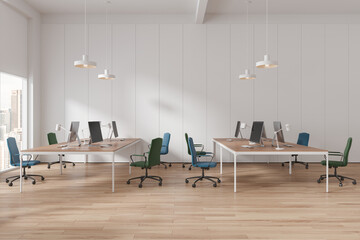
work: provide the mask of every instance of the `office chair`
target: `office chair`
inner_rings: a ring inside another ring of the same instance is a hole
[[[343,186],[342,182],[344,179],[348,179],[353,180],[353,184],[355,185],[357,183],[355,179],[337,174],[337,168],[340,167],[346,167],[348,163],[349,152],[352,144],[352,139],[350,136],[347,141],[347,144],[345,148],[344,153],[338,152],[333,152],[329,151],[329,156],[336,156],[341,157],[341,161],[330,161],[329,159],[329,168],[334,168],[334,174],[329,174],[329,178],[333,177],[337,178],[339,182],[339,186],[341,187]],[[326,178],[326,174],[323,174],[319,176],[321,177],[316,181],[319,183]],[[324,160],[320,163],[325,166],[326,166],[326,160]]]
[[[297,144],[299,145],[308,146],[310,134],[305,132],[301,133],[299,133],[298,138]],[[308,163],[300,161],[297,160],[298,156],[297,154],[293,154],[292,157],[295,157],[295,161],[291,162],[294,164],[298,163],[306,166],[305,167],[307,170],[308,168]],[[282,165],[283,167],[285,163],[289,163],[289,161],[287,161],[282,163]]]
[[[139,189],[140,188],[142,188],[142,183],[148,178],[158,181],[159,181],[159,186],[163,185],[162,184],[162,178],[159,176],[149,176],[148,173],[148,169],[149,169],[154,166],[159,165],[161,164],[160,160],[160,156],[162,145],[162,140],[161,138],[157,138],[152,140],[150,150],[148,153],[144,153],[143,155],[134,154],[130,156],[131,162],[130,166],[137,167],[145,168],[145,174],[144,176],[136,177],[128,179],[127,184],[130,184],[130,181],[136,179],[140,179]],[[141,157],[145,160],[144,161],[140,161],[134,162],[133,157]],[[145,155],[148,154],[148,157]]]
[[[167,155],[169,151],[169,145],[171,134],[167,132],[168,133],[164,133],[160,155]],[[172,164],[167,162],[161,161],[160,160],[160,164],[164,165],[165,167],[165,169],[167,169],[167,165],[165,164],[169,164],[169,168],[170,166],[171,168]]]
[[[198,181],[202,181],[204,179],[208,180],[212,182],[213,182],[213,187],[217,187],[217,183],[213,179],[217,180],[218,183],[221,183],[221,180],[217,177],[209,176],[205,176],[204,172],[205,170],[209,170],[209,168],[213,168],[217,166],[217,162],[212,162],[214,157],[212,152],[206,152],[206,155],[201,155],[202,158],[207,157],[211,158],[211,160],[206,162],[199,161],[200,156],[198,155],[197,155],[193,141],[191,137],[188,139],[189,143],[189,147],[191,152],[192,160],[192,166],[196,167],[200,167],[202,170],[202,176],[200,176],[190,177],[185,179],[185,183],[189,183],[189,179],[196,179],[192,185],[193,188],[195,188]]]
[[[55,133],[51,132],[47,134],[48,141],[49,145],[59,144],[58,143],[57,138]],[[50,166],[57,163],[60,163],[60,154],[58,155],[59,159],[59,160],[54,162],[48,163],[48,169],[50,169]],[[75,163],[69,161],[65,161],[63,160],[62,162],[64,166],[65,169],[66,167],[66,163],[72,163],[74,167],[75,165]],[[64,156],[66,155],[62,154],[63,157],[66,157]]]
[[[23,176],[26,181],[29,178],[33,180],[31,184],[36,184],[35,176],[37,177],[41,177],[41,181],[42,180],[46,179],[41,175],[26,174],[26,173],[25,169],[38,164],[41,162],[37,160],[31,160],[32,156],[31,154],[24,154],[20,155],[16,142],[15,138],[11,137],[7,138],[7,143],[10,155],[10,164],[13,166],[19,166],[20,168],[20,157],[22,158],[27,155],[28,159],[28,160],[21,159],[23,160],[22,165],[23,171],[22,176],[19,175],[13,176],[6,178],[6,182],[10,187],[13,186],[13,182],[19,179]]]
[[[202,144],[194,144],[195,148],[201,148],[201,150],[200,151],[196,151],[197,155],[206,155],[206,152],[203,151],[204,147],[204,145]],[[188,155],[192,156],[191,155],[191,152],[189,146],[188,138],[188,134],[186,132],[185,135],[186,144],[188,151]],[[190,164],[189,169],[190,171],[192,167],[192,163],[191,162],[189,163],[183,163],[182,167],[185,168],[185,165]]]

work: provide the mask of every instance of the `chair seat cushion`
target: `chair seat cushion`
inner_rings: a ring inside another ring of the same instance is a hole
[[[329,166],[332,167],[340,167],[345,166],[344,162],[340,161],[329,161]],[[325,166],[326,166],[326,160],[322,160],[324,161],[321,161],[321,164]]]
[[[132,162],[130,165],[130,166],[137,167],[145,168],[146,166],[145,161],[139,161],[135,162]]]
[[[33,160],[29,161],[23,161],[22,164],[23,167],[28,166],[32,166],[36,165],[40,163],[40,161],[36,160]],[[18,163],[15,163],[15,166],[20,166],[20,162],[16,162]]]
[[[195,166],[195,167],[208,168],[213,168],[217,166],[217,162],[198,162]]]

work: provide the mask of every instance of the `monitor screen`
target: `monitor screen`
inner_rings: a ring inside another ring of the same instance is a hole
[[[68,142],[72,142],[76,141],[79,128],[79,126],[80,122],[76,121],[72,121],[74,122],[71,122],[70,132],[68,140]]]
[[[285,142],[283,133],[281,123],[280,121],[274,121],[273,123],[274,127],[274,131],[278,133],[277,134],[278,142],[283,142],[283,143]],[[278,131],[280,132],[277,132]]]
[[[112,121],[112,124],[113,132],[116,139],[118,136],[117,126],[115,121]]]
[[[96,122],[88,122],[90,134],[90,136],[92,143],[100,142],[104,141],[103,140],[101,129],[101,126],[99,121],[94,121]]]
[[[241,122],[239,121],[237,121],[237,123],[235,133],[235,138],[238,138],[240,131]]]
[[[254,121],[252,127],[250,139],[250,142],[259,143],[261,143],[262,131],[263,133],[264,126],[264,122],[262,121]]]

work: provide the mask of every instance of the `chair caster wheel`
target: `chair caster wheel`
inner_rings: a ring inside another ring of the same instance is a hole
[[[41,177],[42,182],[44,180],[46,179],[43,177]]]
[[[173,165],[170,163],[169,166],[170,167]]]
[[[75,163],[71,163],[73,164],[74,167],[75,165]]]
[[[167,169],[167,166],[165,166],[165,169]]]
[[[32,184],[35,185],[36,183],[36,181],[32,181]]]
[[[25,177],[23,178],[26,180],[29,178]]]
[[[217,187],[217,184],[215,183],[214,182],[213,187]]]
[[[9,183],[9,181],[10,180],[6,179],[6,183]]]
[[[339,187],[342,187],[344,185],[341,183],[339,183]]]
[[[159,186],[162,186],[162,182],[159,182]]]
[[[352,183],[354,184],[352,185],[356,185],[357,183],[355,179]]]
[[[183,163],[182,168],[185,168],[185,165]]]
[[[14,185],[13,184],[12,182],[8,184],[10,187]]]
[[[64,170],[66,167],[66,165],[64,165]]]
[[[321,179],[318,179],[317,182],[320,183],[321,183]]]
[[[139,184],[138,187],[141,188],[142,188],[142,184]]]
[[[49,164],[47,168],[50,169],[50,165]]]
[[[216,181],[219,183],[221,183],[221,180],[219,179]]]
[[[189,170],[191,170],[191,167],[189,167]]]
[[[190,182],[186,179],[185,178],[185,183],[189,183]]]
[[[196,184],[195,183],[191,185],[193,186],[191,187],[196,188]]]
[[[129,180],[125,183],[130,184],[130,180]]]
[[[283,166],[284,166],[284,163],[280,164]]]
[[[306,164],[305,168],[308,169],[308,164]]]

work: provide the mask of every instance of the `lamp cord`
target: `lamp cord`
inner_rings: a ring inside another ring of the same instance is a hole
[[[268,0],[266,0],[266,55],[268,55]]]
[[[106,39],[105,37],[106,43],[105,41],[106,49],[106,69],[108,69],[108,43],[107,45],[108,41],[108,6],[110,3],[110,1],[107,1],[106,4],[106,26],[105,24],[106,32]]]
[[[87,52],[88,48],[87,50],[87,39],[88,41],[87,36],[87,0],[83,1],[85,2],[84,6],[85,10],[84,9],[85,16],[84,14],[85,26],[84,36],[85,42],[85,55],[89,54]]]
[[[249,1],[247,1],[247,6],[246,10],[247,18],[246,16],[247,32],[247,52],[248,62],[247,60],[248,64],[248,69],[250,66],[250,58],[249,43],[250,40],[249,39],[250,34],[249,31]]]

